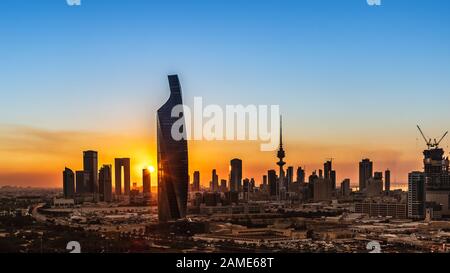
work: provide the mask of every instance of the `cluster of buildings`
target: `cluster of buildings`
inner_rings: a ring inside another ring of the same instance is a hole
[[[424,151],[424,170],[411,172],[408,177],[408,193],[397,190],[391,191],[391,170],[374,171],[373,162],[366,158],[359,162],[359,186],[356,191],[352,191],[350,179],[344,179],[338,186],[336,172],[333,168],[333,159],[326,160],[322,170],[314,171],[307,178],[304,168],[298,167],[295,171],[293,166],[285,167],[285,151],[283,147],[282,121],[280,125],[280,142],[277,154],[277,168],[270,170],[262,177],[262,181],[257,185],[254,178],[243,178],[243,161],[238,158],[230,160],[230,171],[227,179],[220,179],[216,170],[212,170],[208,188],[202,187],[200,172],[194,171],[192,185],[188,173],[188,148],[186,139],[177,140],[172,137],[172,128],[175,123],[185,123],[181,112],[179,117],[172,117],[172,108],[182,104],[181,86],[177,75],[169,75],[170,98],[157,112],[158,212],[159,221],[166,222],[186,218],[189,206],[198,208],[202,207],[204,211],[226,211],[241,210],[233,207],[245,203],[260,201],[295,204],[338,201],[352,203],[356,212],[374,216],[417,219],[439,219],[443,217],[450,217],[450,183],[449,160],[444,155],[444,150],[439,148],[437,142],[427,141],[428,149]],[[65,198],[73,198],[85,201],[106,202],[129,200],[140,193],[130,186],[130,158],[115,159],[114,171],[115,185],[113,193],[112,180],[112,165],[103,165],[98,172],[97,165],[98,156],[96,151],[85,151],[83,158],[83,170],[74,172],[66,167],[63,173]],[[150,173],[146,168],[143,172],[143,201],[148,201],[150,197]],[[221,209],[211,209],[220,205]]]
[[[63,173],[63,190],[64,200],[58,200],[54,203],[61,204],[71,203],[66,200],[73,200],[73,203],[94,202],[104,202],[108,203],[115,202],[124,202],[132,204],[149,204],[151,195],[151,174],[149,169],[143,169],[142,174],[142,193],[139,189],[135,182],[131,188],[130,169],[130,158],[116,158],[114,166],[114,189],[113,186],[113,169],[112,165],[102,165],[98,171],[98,151],[83,151],[83,170],[73,171],[66,167]]]

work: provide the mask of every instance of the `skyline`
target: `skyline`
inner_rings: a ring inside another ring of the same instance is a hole
[[[0,109],[0,185],[59,186],[65,165],[81,170],[80,151],[92,149],[99,151],[99,164],[112,164],[115,157],[131,157],[132,182],[139,182],[143,167],[156,164],[156,108],[166,97],[165,74],[179,73],[184,87],[184,99],[189,106],[195,96],[201,96],[210,104],[279,104],[284,118],[284,142],[287,166],[306,166],[307,173],[320,168],[327,157],[334,157],[339,182],[349,176],[354,186],[357,182],[358,161],[367,157],[374,161],[374,170],[391,169],[393,181],[406,183],[408,171],[422,169],[422,152],[426,147],[415,126],[419,123],[429,136],[437,136],[449,129],[445,124],[450,111],[445,102],[449,99],[450,23],[447,15],[450,7],[448,1],[383,1],[382,7],[370,7],[363,1],[311,1],[299,3],[284,0],[282,5],[274,1],[262,1],[257,8],[250,2],[224,1],[192,1],[188,4],[138,1],[132,5],[123,5],[118,1],[99,2],[86,0],[77,8],[69,7],[62,1],[56,4],[43,1],[9,1],[0,12],[0,58],[6,63],[0,69],[3,105]],[[230,159],[240,157],[243,161],[243,176],[260,180],[266,170],[275,168],[275,152],[259,152],[259,143],[190,141],[190,175],[197,169],[202,173],[202,183],[206,184],[205,175],[216,169],[220,178],[226,178]],[[222,155],[213,163],[207,155],[210,151]],[[433,104],[433,111],[420,111],[423,103]],[[440,145],[448,152],[448,138]],[[115,20],[120,15],[124,20]]]

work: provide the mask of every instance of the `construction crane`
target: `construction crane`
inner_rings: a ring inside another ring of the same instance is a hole
[[[417,125],[417,127],[422,136],[425,141],[427,145],[428,149],[434,148],[437,149],[442,141],[447,135],[449,133],[448,131],[437,141],[436,137],[433,141],[431,138],[427,139],[427,138],[423,132],[419,125]]]

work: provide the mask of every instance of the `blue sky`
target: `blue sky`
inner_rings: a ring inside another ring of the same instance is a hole
[[[167,96],[166,74],[180,73],[186,102],[191,103],[194,96],[202,96],[208,104],[280,104],[286,124],[286,139],[318,140],[351,143],[380,142],[390,146],[405,145],[404,149],[413,148],[417,135],[415,124],[420,122],[433,135],[448,129],[450,92],[450,0],[382,0],[382,7],[371,7],[363,0],[273,0],[184,0],[180,1],[108,0],[82,0],[81,7],[69,7],[64,0],[3,0],[0,4],[0,125],[23,125],[53,130],[143,132],[150,134],[154,124],[154,113]]]

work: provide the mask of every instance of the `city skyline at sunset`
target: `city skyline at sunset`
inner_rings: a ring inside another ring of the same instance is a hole
[[[166,75],[178,73],[183,83],[183,100],[190,107],[195,97],[202,97],[206,104],[279,105],[284,119],[284,134],[287,166],[305,166],[308,175],[321,168],[326,158],[333,158],[338,182],[350,177],[353,187],[358,184],[358,161],[370,157],[377,171],[391,170],[393,182],[406,183],[410,170],[422,170],[422,152],[426,147],[415,125],[420,124],[429,137],[437,137],[450,128],[448,123],[449,107],[450,39],[448,1],[384,1],[381,7],[370,6],[364,1],[262,1],[256,6],[249,1],[170,1],[136,1],[129,6],[120,1],[83,1],[82,6],[72,7],[61,1],[55,4],[48,1],[7,0],[0,12],[0,89],[3,97],[0,112],[0,186],[7,185],[42,187],[60,187],[63,168],[82,169],[82,150],[95,150],[99,152],[99,164],[113,164],[116,157],[130,157],[132,166],[131,179],[140,186],[143,168],[156,165],[156,110],[167,97]],[[217,169],[220,179],[228,179],[229,161],[233,158],[243,159],[243,177],[254,178],[259,183],[268,169],[276,169],[276,152],[260,152],[258,141],[195,141],[189,141],[189,174],[200,170],[202,184],[208,186],[212,169]],[[440,144],[448,156],[449,138]],[[158,180],[153,172],[152,185]]]

